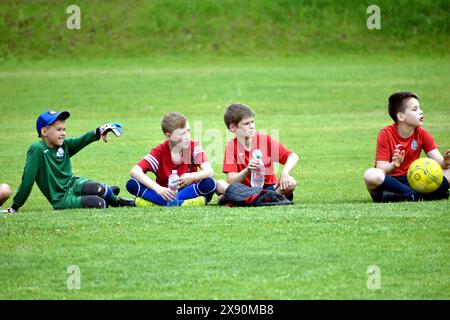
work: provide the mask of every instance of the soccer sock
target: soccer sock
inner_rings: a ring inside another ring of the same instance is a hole
[[[205,178],[198,183],[190,185],[179,191],[178,196],[179,200],[183,200],[195,198],[201,196],[205,196],[208,202],[210,201],[216,189],[216,182],[211,178]]]
[[[446,177],[443,177],[443,181],[439,189],[438,190],[440,189],[447,190],[450,188],[450,185]]]
[[[387,191],[402,195],[405,199],[406,200],[410,200],[414,201],[419,199],[421,197],[420,193],[419,193],[415,191],[411,188],[403,184],[396,179],[388,175],[385,175],[385,178],[383,182],[378,188],[382,191]]]
[[[105,199],[106,203],[109,204],[111,203],[114,204],[119,200],[118,198],[113,192],[110,186],[103,184],[105,190],[104,194],[100,196],[101,198]]]
[[[167,206],[167,201],[162,198],[161,196],[151,189],[148,188],[139,182],[135,179],[129,179],[126,185],[128,192],[136,196],[152,202],[157,204],[161,206]],[[181,205],[183,201],[182,200],[178,200],[178,205]]]

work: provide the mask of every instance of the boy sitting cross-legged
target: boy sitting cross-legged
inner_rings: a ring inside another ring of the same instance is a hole
[[[367,189],[375,202],[389,202],[406,201],[429,200],[448,199],[449,195],[450,163],[450,150],[446,151],[443,158],[432,136],[422,127],[424,118],[418,96],[411,92],[396,92],[389,97],[388,111],[395,123],[384,128],[379,133],[377,142],[375,168],[371,168],[366,171],[364,177]],[[434,192],[427,194],[421,194],[410,187],[406,177],[408,169],[412,162],[419,158],[422,148],[428,157],[437,161],[443,169],[444,177],[441,186]]]
[[[224,121],[229,131],[233,132],[237,137],[227,142],[226,147],[222,171],[227,175],[227,182],[222,181],[218,182],[217,192],[219,195],[225,193],[228,185],[239,182],[247,186],[251,187],[251,172],[256,169],[258,165],[264,165],[264,178],[263,189],[274,191],[285,196],[288,200],[293,200],[293,192],[296,186],[296,181],[290,174],[291,170],[295,167],[298,162],[298,156],[270,136],[256,131],[254,120],[254,111],[247,106],[242,104],[232,104],[226,110],[224,116]],[[276,178],[273,166],[273,162],[278,162],[284,165],[279,181]],[[252,154],[255,149],[261,150],[262,159],[258,161],[253,158]]]
[[[202,206],[211,200],[216,188],[216,183],[212,178],[213,170],[201,145],[197,142],[190,139],[190,127],[186,117],[179,113],[173,112],[164,115],[161,122],[161,128],[167,140],[155,147],[138,163],[132,169],[130,173],[131,177],[126,186],[128,191],[137,197],[135,200],[136,206],[141,207],[156,205],[167,206],[169,202],[176,201],[179,206]],[[168,187],[168,179],[174,169],[180,178],[175,182],[178,186],[178,195]],[[157,177],[155,182],[146,173],[150,171]],[[202,170],[197,172],[198,166]]]

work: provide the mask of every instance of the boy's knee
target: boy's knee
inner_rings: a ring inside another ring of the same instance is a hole
[[[229,185],[226,181],[222,180],[218,180],[216,183],[216,192],[218,195],[222,195],[226,193],[225,192]]]
[[[96,195],[89,195],[85,196],[82,196],[81,199],[81,204],[83,208],[96,208],[100,209],[102,208],[106,208],[106,203],[104,199]]]
[[[446,178],[449,183],[450,181],[450,168],[443,170],[443,174],[445,178]]]
[[[292,191],[296,188],[297,184],[297,181],[292,177],[290,177],[289,189]]]
[[[216,181],[213,179],[209,177],[200,181],[198,185],[198,190],[201,194],[205,195],[206,194],[213,193],[216,189]]]
[[[383,170],[376,168],[370,168],[365,172],[364,176],[364,180],[367,186],[378,186],[382,184],[383,183],[385,174],[384,174]]]
[[[140,184],[136,179],[132,178],[127,181],[126,188],[129,193],[133,195],[138,196],[140,191]]]
[[[87,182],[83,184],[81,194],[84,195],[88,195],[103,196],[106,192],[106,186],[96,181],[87,181]]]
[[[4,184],[0,184],[0,205],[1,205],[8,200],[11,195],[11,190],[9,186],[10,185]]]
[[[278,192],[286,196],[292,194],[294,191],[297,185],[297,184],[296,180],[292,177],[290,177],[289,180],[289,187],[288,187],[285,189],[281,189],[280,185],[276,190]]]

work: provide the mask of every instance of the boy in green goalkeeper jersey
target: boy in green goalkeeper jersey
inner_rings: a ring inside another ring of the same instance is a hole
[[[71,114],[66,111],[61,112],[47,111],[38,117],[36,125],[37,132],[41,140],[34,143],[29,147],[21,184],[15,196],[11,207],[7,212],[15,212],[25,203],[35,182],[54,209],[83,208],[105,208],[109,206],[134,206],[134,200],[116,197],[120,188],[107,186],[99,182],[82,178],[73,175],[70,158],[89,144],[102,138],[106,142],[106,136],[109,131],[117,132],[121,128],[114,125],[108,124],[88,132],[77,138],[66,139],[65,126],[65,121]]]

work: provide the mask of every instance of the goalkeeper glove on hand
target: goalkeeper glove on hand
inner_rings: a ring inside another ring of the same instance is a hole
[[[118,137],[123,133],[122,124],[117,122],[113,122],[115,123],[107,124],[106,124],[96,129],[96,135],[97,137],[101,137],[106,143],[107,141],[107,140],[106,136],[108,132],[113,132],[113,134],[117,137]]]

